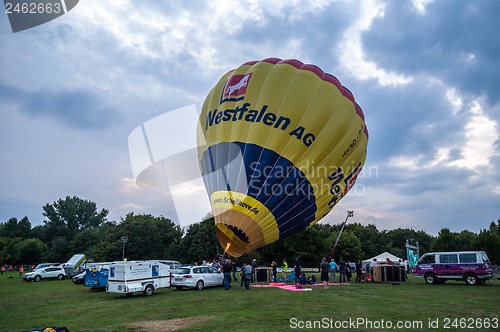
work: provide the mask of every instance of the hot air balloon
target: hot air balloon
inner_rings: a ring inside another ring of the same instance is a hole
[[[363,113],[350,91],[333,76],[324,72],[316,66],[289,59],[268,58],[260,61],[247,62],[222,76],[206,97],[200,116],[197,136],[198,158],[203,178],[213,211],[219,241],[229,255],[237,257],[301,231],[321,220],[351,189],[366,159],[368,135]]]

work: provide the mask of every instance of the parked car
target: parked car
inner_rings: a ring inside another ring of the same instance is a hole
[[[87,271],[81,272],[83,273],[78,274],[72,278],[73,283],[76,284],[83,284],[85,282],[86,272]]]
[[[33,280],[37,282],[41,281],[43,279],[54,279],[63,280],[66,276],[64,268],[60,266],[48,266],[50,267],[45,267],[25,274],[23,278],[23,280],[29,282]]]
[[[418,278],[424,278],[425,282],[429,284],[443,283],[449,280],[463,281],[468,285],[483,285],[486,281],[494,278],[491,265],[487,254],[483,251],[456,251],[452,252],[433,252],[424,254],[419,260],[415,267],[414,275]]]
[[[184,288],[195,288],[200,290],[206,287],[215,286],[222,286],[224,278],[223,273],[216,269],[212,267],[208,266],[187,266],[175,269],[172,273],[172,285],[176,287],[176,289],[180,290]]]
[[[32,271],[33,272],[40,269],[47,267],[54,266],[58,266],[61,264],[59,263],[41,263],[37,265]]]
[[[182,266],[182,264],[177,261],[171,260],[157,260],[160,262],[167,265],[172,269],[174,269],[178,268]]]

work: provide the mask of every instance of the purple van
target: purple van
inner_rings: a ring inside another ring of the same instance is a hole
[[[488,280],[493,278],[492,268],[487,255],[484,251],[458,251],[454,252],[435,252],[424,254],[419,260],[415,267],[414,275],[418,278],[423,277],[426,283],[430,284],[443,283],[449,280],[464,281],[468,285],[483,285]]]

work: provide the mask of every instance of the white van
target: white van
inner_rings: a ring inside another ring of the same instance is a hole
[[[176,269],[182,266],[183,265],[179,262],[174,260],[159,260],[157,261],[167,265],[172,269]]]
[[[124,294],[128,296],[133,294],[135,292],[143,292],[144,296],[149,296],[153,295],[154,291],[159,288],[169,288],[171,285],[171,270],[169,266],[158,261],[133,261],[129,262],[117,263],[109,266],[109,274],[108,283],[106,287],[106,292]]]
[[[449,280],[465,281],[466,285],[482,285],[488,280],[493,278],[492,268],[487,254],[483,251],[457,251],[455,252],[433,252],[425,254],[421,257],[415,267],[414,275],[417,277],[423,277],[427,284],[443,283]]]

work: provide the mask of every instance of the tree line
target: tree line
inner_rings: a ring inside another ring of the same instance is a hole
[[[44,224],[33,227],[27,216],[20,219],[13,217],[0,224],[0,264],[21,265],[33,265],[42,262],[66,262],[73,254],[84,253],[88,259],[95,261],[113,261],[122,260],[123,256],[130,260],[163,259],[173,259],[185,263],[200,263],[204,260],[210,260],[219,255],[224,254],[224,250],[218,242],[213,217],[210,213],[201,221],[183,229],[169,219],[148,214],[139,214],[129,213],[119,221],[109,221],[107,218],[109,211],[105,209],[98,210],[94,202],[76,197],[67,196],[43,207]],[[410,239],[412,244],[419,242],[420,254],[433,251],[485,250],[493,264],[500,265],[500,218],[478,233],[465,230],[455,233],[443,227],[436,236],[432,236],[423,231],[399,228],[390,230],[378,230],[375,225],[347,224],[333,253],[333,257],[337,260],[341,257],[351,260],[366,259],[386,251],[404,259],[406,258],[405,242]],[[260,265],[269,265],[274,260],[280,261],[285,258],[292,263],[298,256],[304,266],[316,267],[323,256],[329,258],[332,253],[332,247],[341,230],[341,225],[317,224],[304,231],[257,250],[246,256],[236,259],[238,264],[255,258]]]

